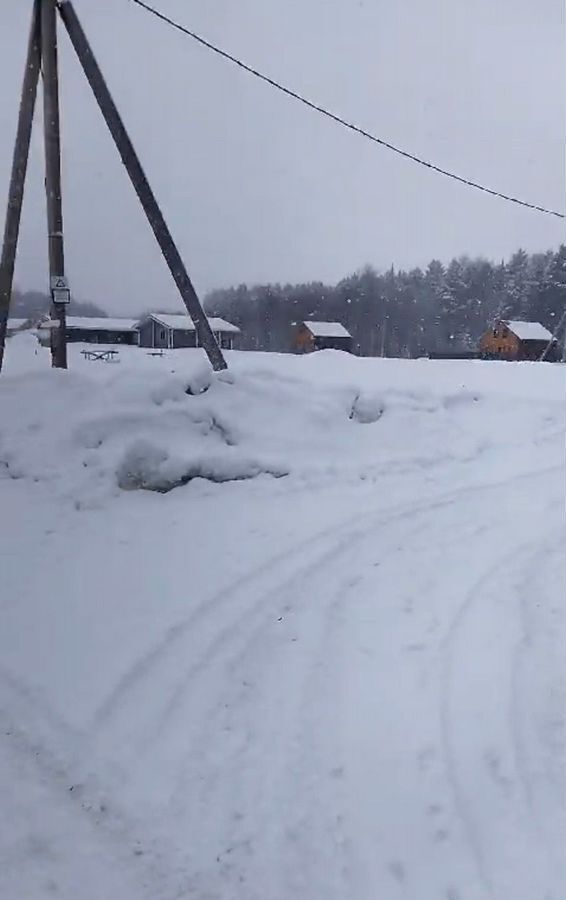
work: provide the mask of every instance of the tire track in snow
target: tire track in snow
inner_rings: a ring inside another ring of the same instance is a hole
[[[336,578],[336,568],[342,565],[342,554],[334,554],[326,567],[313,559],[312,568],[326,574],[313,593],[304,580],[295,611],[303,616],[293,623],[292,633],[301,635],[299,645],[281,637],[266,642],[265,623],[260,623],[233,657],[226,660],[220,678],[213,679],[212,684],[197,681],[190,686],[198,697],[207,696],[207,712],[200,711],[201,730],[190,739],[190,759],[206,760],[208,775],[206,784],[191,783],[187,768],[175,788],[180,813],[188,795],[194,800],[195,785],[200,794],[199,807],[202,811],[198,828],[206,830],[209,811],[213,811],[211,839],[216,838],[218,809],[249,809],[252,802],[255,836],[246,846],[259,842],[267,855],[262,831],[268,832],[274,808],[281,839],[271,850],[270,867],[280,868],[277,884],[287,884],[288,891],[280,896],[305,896],[312,882],[305,871],[304,847],[315,839],[317,848],[312,865],[328,852],[326,839],[335,849],[320,871],[310,873],[315,882],[328,876],[333,891],[338,890],[328,872],[335,872],[344,889],[332,894],[338,899],[349,894],[343,882],[349,868],[347,840],[340,835],[344,826],[320,796],[313,786],[321,775],[320,758],[314,759],[320,739],[320,707],[314,701],[324,659],[323,651],[328,649],[328,633],[337,625],[329,621],[340,607],[348,603],[355,585],[350,575]],[[224,751],[221,770],[216,771],[210,759],[210,748],[217,745],[226,728],[237,738],[229,761]],[[256,783],[256,766],[265,758],[270,758],[269,780]],[[373,544],[382,532],[366,530],[355,543],[360,554],[362,545]],[[422,533],[422,526],[411,518],[409,535]],[[214,689],[223,684],[236,686],[214,697]],[[242,845],[242,836],[224,840],[231,847]],[[404,530],[391,537],[393,546],[407,536]],[[265,804],[268,812],[263,828],[257,824]],[[313,800],[314,810],[308,809],[308,799],[297,799],[304,796]],[[322,728],[325,741],[332,729]],[[317,727],[308,716],[314,712],[316,717]],[[226,778],[227,766],[234,777]],[[322,895],[330,896],[328,884]],[[389,529],[389,521],[380,524]],[[305,699],[310,692],[311,703]]]
[[[515,477],[499,483],[490,483],[478,486],[469,485],[426,500],[419,504],[409,503],[387,510],[380,509],[349,517],[315,536],[308,546],[309,551],[321,544],[318,556],[309,559],[308,566],[304,565],[282,584],[269,588],[267,592],[257,591],[266,577],[268,581],[278,580],[281,571],[288,576],[288,564],[296,555],[293,548],[276,555],[277,564],[270,560],[263,565],[259,578],[257,570],[242,577],[235,590],[227,593],[219,592],[223,607],[230,606],[241,594],[247,600],[247,590],[252,587],[252,607],[246,606],[245,618],[238,627],[242,610],[237,610],[234,619],[223,628],[222,635],[214,634],[212,642],[200,648],[199,667],[193,675],[185,673],[176,688],[182,690],[177,699],[183,701],[183,690],[188,687],[189,693],[197,691],[197,684],[190,684],[210,668],[219,653],[231,648],[233,665],[245,657],[273,617],[271,613],[264,615],[251,636],[247,631],[249,623],[254,621],[265,605],[267,596],[273,602],[299,582],[307,570],[325,560],[331,563],[335,558],[341,544],[345,543],[344,552],[359,540],[376,540],[375,531],[369,529],[388,528],[394,520],[411,519],[457,503],[459,499],[482,490],[491,491],[499,486],[517,482]],[[206,606],[214,601],[203,601],[188,619],[178,624],[182,633],[167,631],[168,639],[159,642],[144,659],[149,665],[136,670],[132,685],[121,683],[124,692],[115,699],[117,708],[111,710],[109,725],[124,712],[122,701],[133,702],[138,698],[132,696],[132,687],[136,693],[136,676],[141,674],[142,689],[147,680],[159,675],[159,667],[170,651],[169,643],[182,649],[183,641],[192,624],[211,621],[215,626],[218,609]],[[538,471],[524,474],[525,478],[537,477],[545,473]],[[355,522],[358,528],[348,530],[348,526]],[[302,541],[300,545],[304,551],[306,545]]]
[[[195,696],[198,707],[198,697],[207,697],[207,713],[198,708],[203,727],[200,734],[187,736],[187,751],[192,759],[205,759],[208,750],[219,738],[223,716],[223,701],[231,700],[226,706],[241,709],[247,693],[255,735],[253,742],[257,744],[257,729],[264,729],[263,746],[266,754],[276,738],[261,721],[263,683],[270,668],[275,666],[278,660],[277,651],[287,655],[290,646],[283,648],[270,644],[267,652],[264,647],[266,631],[274,621],[274,611],[269,601],[283,591],[292,590],[294,578],[280,586],[268,597],[263,594],[250,612],[252,620],[257,617],[258,609],[265,609],[265,614],[252,633],[248,635],[244,627],[244,641],[238,646],[238,640],[232,640],[232,657],[224,657],[221,672],[211,672],[215,665],[211,662],[199,674],[206,678],[207,671],[212,677],[212,683],[204,682],[194,673],[182,680],[185,696]],[[379,543],[381,531],[387,528],[387,535],[393,522],[410,519],[411,527],[409,531],[395,532],[392,543],[405,545],[417,534],[423,534],[422,526],[413,506],[410,511],[375,522],[373,529],[365,528],[352,536],[340,550],[336,546],[321,557],[311,559],[307,572],[326,572],[325,583],[329,589],[323,592],[326,600],[318,601],[316,609],[312,610],[310,598],[301,593],[295,611],[307,610],[322,621],[321,611],[328,617],[330,608],[347,603],[349,595],[344,586],[351,586],[349,577],[336,587],[334,576],[336,565],[341,565],[343,554],[349,552],[355,543],[359,554],[364,555],[363,545]],[[279,685],[267,679],[273,691],[268,699],[291,726],[283,728],[283,733],[294,735],[285,741],[291,748],[300,742],[291,719],[295,716],[288,697],[289,681],[287,677],[280,690],[286,689],[282,695],[278,693]],[[203,810],[218,809],[216,778],[213,774],[202,790],[200,803]],[[234,764],[235,781],[241,781],[241,773],[251,767],[245,764],[252,736],[242,737],[236,753],[239,764]],[[229,693],[222,688],[220,695],[214,695],[214,689],[221,685],[242,684],[238,677],[243,674],[252,682],[260,684],[260,693],[251,691],[248,683],[244,689]],[[317,674],[311,665],[308,671],[293,674],[293,682],[299,680],[301,687],[293,688],[293,697],[299,700],[304,694],[306,682]],[[278,775],[276,771],[271,770],[270,789],[273,782],[288,785],[296,783],[298,774],[292,766],[288,773]],[[457,500],[453,497],[440,503],[429,503],[420,511],[428,516],[435,509],[454,505]],[[192,796],[187,783],[180,780],[175,791],[182,806],[185,797]],[[249,669],[241,667],[249,660],[253,663],[256,677],[248,677]],[[308,659],[320,659],[320,648],[318,654],[308,644]],[[280,808],[282,795],[275,797],[271,808]],[[304,572],[300,571],[297,581],[299,586],[304,584]],[[225,800],[226,787],[223,781],[220,797]],[[306,765],[305,772],[312,772],[316,767]],[[187,704],[185,711],[190,716],[191,705]],[[228,724],[231,716],[226,713],[225,719]],[[239,725],[241,736],[246,729]],[[298,622],[296,631],[302,631]],[[320,639],[319,648],[325,643]],[[223,649],[230,650],[230,643]],[[325,624],[321,621],[319,631]],[[284,757],[293,755],[285,752]]]
[[[465,598],[453,619],[444,641],[441,705],[440,716],[442,742],[447,774],[456,808],[475,859],[477,870],[488,896],[494,900],[498,900],[494,890],[494,886],[488,872],[482,844],[469,811],[458,773],[457,756],[453,742],[454,725],[452,719],[450,693],[454,678],[454,647],[457,636],[474,604],[481,600],[481,589],[488,584],[504,564],[514,561],[520,548],[515,547],[503,556],[496,554],[496,562],[488,567],[466,592]],[[528,548],[530,543],[523,545]]]
[[[489,897],[498,900],[500,895],[489,867],[485,851],[486,837],[482,839],[466,796],[466,787],[460,771],[454,736],[457,732],[454,716],[452,695],[454,691],[457,668],[455,659],[457,646],[462,646],[462,635],[467,623],[478,605],[495,602],[491,592],[484,596],[484,589],[490,586],[493,591],[493,582],[502,572],[517,569],[517,559],[521,561],[520,572],[529,572],[542,551],[540,547],[533,553],[531,540],[515,545],[507,552],[498,555],[495,561],[469,589],[453,620],[444,641],[441,711],[442,741],[447,772],[453,793],[455,804],[473,850],[480,876]],[[532,805],[525,796],[530,790],[520,748],[517,744],[517,731],[513,723],[513,704],[517,703],[517,697],[513,695],[515,677],[513,673],[516,657],[517,646],[521,646],[524,633],[510,656],[511,682],[507,697],[510,744],[515,761],[515,772],[522,787],[527,813],[523,818],[529,828],[532,824]],[[495,775],[501,787],[507,786],[507,775],[497,775],[497,769]],[[520,599],[512,597],[507,606],[520,606]],[[477,661],[477,666],[483,667],[481,656]],[[514,627],[518,622],[509,623],[508,628]],[[521,612],[520,607],[516,609],[517,619]],[[459,661],[460,669],[463,663],[461,657]],[[538,827],[539,837],[543,837]],[[533,873],[536,868],[533,861]]]
[[[536,551],[530,554],[528,564],[521,567],[521,578],[517,580],[519,610],[522,618],[522,635],[517,643],[512,662],[512,690],[510,712],[510,725],[513,739],[517,768],[521,776],[520,780],[526,805],[531,815],[538,818],[534,800],[532,785],[527,775],[526,751],[523,742],[519,725],[520,715],[520,699],[519,676],[525,653],[532,643],[534,637],[530,632],[527,609],[527,592],[536,582],[535,564],[547,555],[549,546],[555,548],[552,540],[546,545],[542,543]],[[525,581],[521,584],[523,577]]]
[[[551,540],[542,541],[537,551],[531,554],[528,565],[522,566],[522,575],[517,584],[519,610],[521,618],[522,634],[516,646],[512,661],[511,696],[509,715],[515,762],[526,807],[546,848],[550,865],[556,868],[556,859],[550,838],[549,824],[546,816],[541,815],[532,779],[529,775],[528,751],[521,722],[524,717],[525,702],[521,689],[521,676],[525,661],[537,643],[537,635],[533,621],[534,615],[528,611],[542,571],[546,572],[548,559],[559,553],[562,560],[564,541],[563,533],[557,540],[554,527],[547,533]],[[556,803],[566,812],[566,804],[563,793],[557,790],[552,793]],[[551,774],[547,772],[548,785],[553,781]],[[566,675],[563,674],[563,685],[566,686]]]
[[[359,521],[359,515],[354,515],[332,527],[324,529],[309,539],[298,541],[289,548],[274,555],[258,567],[256,566],[240,577],[228,588],[224,588],[199,603],[193,612],[168,629],[163,638],[137,660],[134,664],[122,677],[110,695],[99,708],[93,718],[91,727],[97,730],[109,726],[111,718],[120,713],[120,708],[128,694],[137,688],[140,681],[153,676],[155,671],[171,649],[184,638],[191,628],[196,627],[204,620],[215,617],[223,606],[227,606],[234,598],[267,575],[272,574],[274,568],[283,567],[300,553],[337,534],[354,521]]]
[[[231,608],[237,598],[257,585],[268,575],[272,580],[274,569],[282,568],[287,573],[289,562],[295,560],[298,554],[309,554],[319,543],[323,544],[323,557],[334,552],[334,547],[324,551],[324,542],[335,537],[341,542],[344,530],[353,523],[367,523],[375,519],[387,521],[395,517],[419,513],[448,504],[463,496],[480,491],[486,491],[515,482],[516,477],[499,482],[476,485],[465,485],[454,490],[431,497],[419,504],[408,502],[388,509],[376,508],[361,515],[357,513],[319,532],[311,538],[298,542],[290,548],[275,555],[260,566],[243,575],[235,584],[200,602],[190,615],[169,628],[163,637],[138,659],[122,677],[112,692],[95,713],[90,728],[100,739],[104,733],[112,730],[114,721],[122,716],[129,696],[135,705],[137,694],[144,689],[142,684],[153,681],[160,667],[167,666],[169,655],[183,649],[183,643],[193,629],[210,621],[213,625],[217,618],[226,619],[223,610]],[[212,642],[201,648],[201,661],[205,661],[219,644],[223,645],[240,620],[241,614],[241,609],[237,615],[225,625],[220,634],[213,635]],[[521,477],[527,479],[540,476],[559,467],[552,467],[548,470],[523,473]],[[261,598],[250,611],[250,615],[261,603]],[[184,677],[190,677],[191,667]]]
[[[260,591],[246,608],[238,608],[234,615],[200,650],[199,657],[175,677],[175,681],[167,695],[160,697],[158,711],[154,710],[141,735],[144,753],[150,753],[161,739],[162,735],[181,707],[186,706],[187,698],[206,694],[201,680],[211,673],[214,679],[217,661],[221,660],[226,670],[226,682],[229,683],[232,672],[239,662],[249,656],[261,637],[278,620],[278,614],[287,615],[292,609],[286,599],[302,586],[315,568],[323,568],[336,562],[349,553],[353,545],[367,537],[367,522],[362,528],[360,521],[376,518],[373,512],[364,517],[356,516],[351,518],[359,524],[357,528],[346,532],[340,527],[324,532],[325,542],[333,532],[334,540],[316,555],[311,555],[308,562],[295,570],[293,574],[266,591]],[[377,526],[388,528],[392,520],[414,518],[415,510],[413,506],[393,515],[379,516]],[[451,500],[442,502],[441,506],[453,504]],[[229,595],[233,600],[239,591]],[[191,716],[191,710],[186,708],[187,716]],[[284,571],[288,575],[289,568],[287,564]],[[429,512],[427,507],[421,512]]]
[[[216,634],[198,659],[186,669],[164,704],[156,727],[151,727],[154,738],[158,739],[170,719],[178,708],[185,695],[196,692],[197,686],[193,682],[202,672],[213,667],[217,658],[234,644],[241,634],[245,640],[234,658],[234,663],[248,655],[260,635],[273,623],[276,610],[272,608],[274,601],[285,598],[296,586],[300,586],[314,569],[320,569],[346,555],[355,544],[366,539],[376,539],[376,530],[389,527],[393,522],[409,519],[454,505],[458,498],[469,488],[441,495],[442,499],[432,499],[417,506],[413,503],[403,505],[385,513],[372,511],[361,516],[357,515],[346,520],[346,525],[353,521],[359,524],[355,530],[344,531],[344,523],[317,536],[316,543],[334,537],[333,541],[316,556],[310,555],[307,563],[294,571],[292,575],[265,592],[260,592],[256,599]],[[266,608],[271,610],[263,616],[250,636],[248,628]],[[411,535],[420,531],[420,525],[411,530]],[[230,593],[229,599],[233,600],[239,590]],[[278,612],[286,613],[291,611],[283,606]],[[286,564],[285,573],[289,570]]]
[[[238,845],[247,833],[250,859],[244,860],[244,873],[267,859],[281,897],[306,896],[315,883],[326,878],[328,884],[323,896],[340,898],[348,895],[342,872],[347,866],[335,816],[329,808],[327,817],[315,811],[325,809],[324,798],[311,787],[312,779],[322,775],[320,764],[313,757],[313,730],[328,735],[328,728],[322,724],[320,708],[314,707],[316,724],[303,715],[305,698],[311,680],[318,677],[328,610],[346,596],[350,580],[329,577],[316,595],[308,590],[311,605],[300,603],[307,618],[297,616],[287,634],[274,629],[270,635],[260,626],[224,665],[217,681],[198,683],[197,694],[203,689],[207,693],[209,714],[202,715],[191,743],[190,756],[192,760],[205,760],[209,778],[201,785],[200,806],[204,813],[199,825],[214,841],[225,830],[234,834],[225,844]],[[190,766],[180,771],[175,793],[180,800],[179,813],[187,796],[192,796]],[[227,734],[229,753],[223,752],[220,771],[210,764],[210,748],[223,739]],[[312,864],[317,871],[310,878],[304,849],[313,844]],[[231,815],[236,810],[242,818],[242,825],[229,826]],[[218,810],[226,810],[225,823],[219,828]],[[329,842],[334,851],[327,856]],[[269,760],[268,769],[264,770],[264,760]]]
[[[67,830],[59,840],[58,852],[45,850],[46,862],[53,862],[54,873],[59,881],[59,867],[64,878],[72,873],[75,848],[66,846],[69,835],[82,840],[81,849],[88,861],[96,861],[98,851],[112,864],[106,875],[120,892],[129,887],[128,895],[135,890],[135,896],[149,900],[165,900],[163,889],[165,870],[160,869],[160,855],[146,845],[143,850],[137,826],[115,806],[112,798],[91,778],[88,783],[76,783],[74,766],[65,753],[48,746],[35,733],[32,737],[18,722],[19,716],[12,711],[2,707],[3,732],[0,738],[0,756],[5,766],[11,762],[27,771],[26,786],[31,792],[29,800],[26,790],[16,811],[19,817],[26,804],[37,804],[40,798],[50,800],[50,813],[36,807],[37,818],[29,825],[29,840],[37,839],[40,845],[49,848],[54,840],[54,828],[65,826]],[[21,864],[32,870],[36,862],[32,850],[30,859]],[[43,711],[39,708],[34,711],[36,717],[41,717]],[[51,722],[49,714],[42,726]]]

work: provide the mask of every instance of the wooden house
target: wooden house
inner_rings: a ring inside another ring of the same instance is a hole
[[[138,323],[139,343],[141,347],[169,349],[186,348],[195,348],[199,346],[198,339],[194,323],[188,315],[151,313]],[[224,349],[233,349],[235,339],[240,332],[238,327],[220,318],[210,317],[208,321],[220,347]]]
[[[342,350],[348,352],[352,352],[352,336],[342,324],[337,322],[306,321],[300,324],[295,337],[295,351],[301,353],[306,353],[326,349]]]
[[[482,337],[480,341],[480,355],[485,359],[498,359],[519,361],[526,360],[537,361],[547,351],[545,358],[551,361],[556,360],[558,355],[557,342],[553,340],[553,336],[544,326],[537,322],[515,321],[507,321],[499,320]]]
[[[97,317],[67,316],[66,321],[66,338],[68,343],[79,342],[101,344],[137,345],[138,341],[137,320],[133,319],[110,317]],[[38,326],[37,333],[42,344],[49,345],[51,329],[58,327],[58,322],[47,318]]]

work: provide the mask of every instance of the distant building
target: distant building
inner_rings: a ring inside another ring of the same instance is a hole
[[[141,347],[170,349],[185,348],[194,348],[199,346],[194,323],[188,315],[151,313],[138,322],[139,342]],[[233,349],[235,339],[240,332],[238,327],[220,318],[210,317],[208,321],[221,349]]]
[[[7,323],[6,332],[6,336],[10,337],[17,333],[28,329],[31,327],[31,323],[29,319],[23,318],[8,318]]]
[[[100,344],[111,344],[136,345],[138,341],[137,320],[132,319],[105,317],[75,317],[69,316],[66,320],[66,334],[68,342],[80,342]],[[41,344],[50,345],[50,333],[53,328],[58,326],[59,322],[49,319],[39,325],[37,331]]]
[[[305,321],[298,328],[295,339],[295,350],[300,353],[306,353],[326,349],[342,350],[348,352],[352,351],[352,337],[345,327],[339,322]]]
[[[439,360],[467,360],[480,358],[480,353],[477,351],[462,349],[455,349],[453,350],[438,350],[430,351],[428,355],[428,359]]]
[[[551,344],[545,358],[551,361],[556,361],[558,357],[558,346],[551,333],[539,322],[507,321],[499,320],[482,337],[480,341],[480,355],[486,359],[498,359],[518,361],[523,360],[537,361]]]

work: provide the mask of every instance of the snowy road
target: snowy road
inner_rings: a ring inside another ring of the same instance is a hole
[[[35,411],[21,413],[14,436],[0,434],[8,470],[21,449],[24,471],[2,480],[1,558],[3,572],[0,689],[3,824],[0,833],[0,896],[30,898],[253,900],[397,900],[561,900],[566,894],[566,673],[563,370],[552,366],[445,365],[343,360],[332,353],[327,361],[261,360],[234,356],[236,380],[214,409],[213,420],[264,463],[274,464],[271,430],[288,477],[213,484],[200,479],[166,494],[100,489],[130,437],[108,426],[110,413],[104,401],[105,439],[87,450],[92,479],[55,465],[61,454]],[[38,389],[35,375],[12,375],[20,409]],[[365,425],[347,418],[360,389],[376,415]],[[16,439],[39,434],[37,458]],[[88,413],[90,430],[102,427],[96,401]],[[178,407],[159,401],[159,414],[178,417]],[[84,434],[85,425],[70,414],[69,433]],[[159,431],[176,441],[169,418],[160,420]],[[64,565],[65,577],[56,594],[54,576]],[[139,398],[129,382],[126,397]]]

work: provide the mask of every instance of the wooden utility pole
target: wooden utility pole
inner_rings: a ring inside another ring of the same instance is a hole
[[[80,62],[139,199],[188,312],[195,326],[199,345],[204,348],[215,371],[226,369],[227,365],[205,315],[199,299],[154,195],[141,164],[99,67],[85,33],[70,0],[60,0],[58,8]]]
[[[386,355],[386,350],[387,328],[387,315],[385,311],[384,313],[382,323],[381,348],[380,355],[383,359]]]
[[[538,361],[544,361],[552,347],[556,346],[557,344],[558,335],[563,324],[566,323],[566,308],[565,308],[553,333]],[[566,331],[565,333],[564,339],[566,347]]]
[[[45,183],[47,203],[48,241],[50,285],[52,300],[52,319],[58,323],[51,331],[52,366],[59,368],[67,368],[66,326],[66,301],[58,303],[57,296],[69,296],[64,267],[63,217],[62,213],[60,125],[58,80],[57,15],[56,0],[41,0],[41,33],[43,72],[45,171]]]
[[[56,325],[51,332],[52,365],[61,368],[67,368],[66,325],[66,307],[71,297],[65,275],[61,178],[61,147],[58,78],[57,13],[61,16],[83,69],[174,280],[195,327],[199,344],[205,351],[215,371],[227,368],[225,360],[136,153],[95,58],[87,38],[70,0],[33,0],[33,15],[15,145],[0,269],[0,371],[2,366],[8,317],[13,284],[13,277],[39,72],[43,62],[45,177],[47,208],[50,288],[52,303],[51,315]]]
[[[24,75],[23,79],[16,137],[14,148],[10,183],[0,264],[0,372],[3,362],[7,325],[13,286],[13,279],[29,153],[31,135],[41,60],[41,43],[40,0],[34,0]]]

